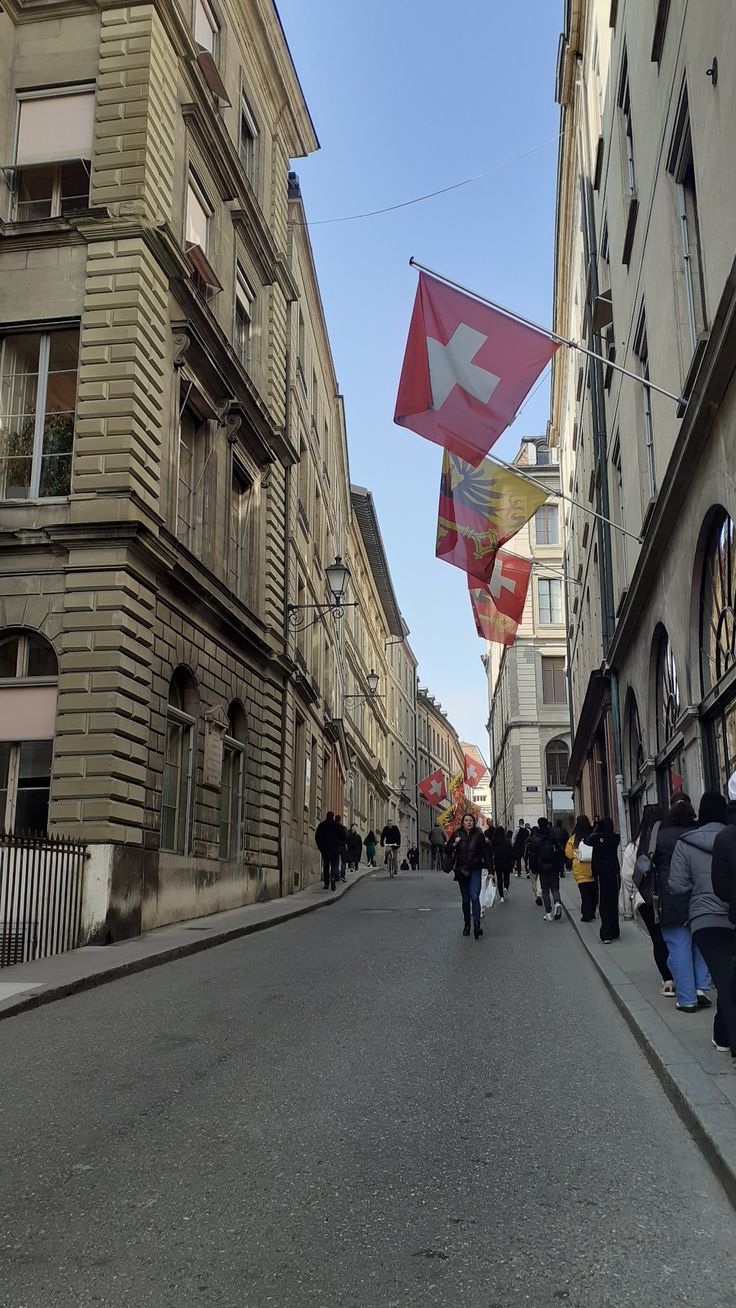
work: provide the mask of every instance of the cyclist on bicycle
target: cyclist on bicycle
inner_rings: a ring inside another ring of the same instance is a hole
[[[382,849],[384,846],[387,852],[386,861],[387,861],[389,849],[393,851],[394,865],[394,871],[397,872],[399,864],[398,858],[398,854],[401,842],[401,833],[396,823],[388,822],[381,832],[380,842]]]
[[[429,839],[432,857],[432,870],[443,870],[443,865],[444,847],[446,843],[446,835],[442,827],[436,822],[433,826],[430,832]]]

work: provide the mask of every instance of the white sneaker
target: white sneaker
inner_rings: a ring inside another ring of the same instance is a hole
[[[731,1047],[719,1045],[713,1037],[712,1043],[715,1048],[718,1052],[729,1053]]]
[[[556,901],[554,908],[554,920],[557,921],[561,920],[563,911],[560,903]]]
[[[554,916],[550,913],[546,913],[542,919],[546,922],[550,922],[554,921]]]

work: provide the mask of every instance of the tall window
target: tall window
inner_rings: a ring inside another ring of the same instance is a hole
[[[194,37],[198,45],[214,57],[216,53],[217,39],[219,31],[219,26],[213,10],[207,0],[194,0]]]
[[[249,512],[252,486],[249,479],[239,464],[234,460],[232,471],[231,486],[229,563],[230,585],[239,598],[244,598],[245,585],[248,574],[247,540],[249,525]]]
[[[629,697],[627,717],[628,721],[629,786],[633,787],[637,784],[645,759],[641,726],[636,698],[632,690]]]
[[[736,663],[736,570],[734,522],[725,510],[721,510],[716,516],[707,542],[703,567],[700,608],[700,647],[702,692],[705,696]]]
[[[705,294],[697,192],[694,166],[687,86],[683,86],[667,166],[674,182],[676,213],[679,228],[683,278],[690,345],[693,353],[700,333],[706,328]]]
[[[50,644],[36,633],[13,631],[0,636],[0,831],[44,833],[47,829],[55,722],[58,668],[56,656]]]
[[[554,578],[541,578],[538,583],[539,617],[540,625],[559,624],[563,623],[562,608],[562,584],[560,579]]]
[[[629,76],[627,51],[624,51],[621,75],[619,86],[618,105],[621,112],[625,167],[624,177],[625,185],[629,193],[633,195],[636,191],[636,174],[633,141],[633,133]]]
[[[178,668],[170,684],[166,722],[160,843],[161,849],[183,854],[190,853],[193,812],[194,749],[196,718],[196,692],[192,678],[186,669]]]
[[[206,300],[222,289],[221,284],[209,260],[210,232],[213,209],[199,181],[191,173],[188,178],[185,223],[185,249],[187,257],[194,271],[193,285]]]
[[[565,660],[563,656],[544,656],[542,660],[542,678],[543,700],[545,704],[565,705],[567,701],[567,693],[565,671]]]
[[[18,102],[18,119],[11,217],[14,221],[25,222],[61,216],[71,210],[89,206],[90,174],[94,129],[94,90],[87,88],[77,88],[71,91],[43,91],[21,96]]]
[[[248,372],[252,370],[252,343],[254,294],[241,267],[238,265],[236,278],[235,325],[235,348],[240,361]]]
[[[654,444],[650,388],[648,384],[650,377],[647,331],[645,309],[642,307],[634,343],[634,351],[639,363],[639,368],[644,384],[641,388],[641,397],[643,420],[643,427],[648,495],[651,500],[657,493],[654,453]]]
[[[253,188],[257,191],[258,177],[258,150],[259,134],[257,126],[244,96],[241,96],[239,133],[239,154],[242,166]]]
[[[565,741],[557,739],[548,743],[545,752],[547,783],[547,787],[560,788],[565,787],[565,780],[569,764],[569,749]]]
[[[6,336],[2,343],[2,389],[0,393],[0,498],[13,499],[66,496],[70,493],[79,350],[79,331],[75,328],[45,333],[32,332]]]
[[[559,537],[558,506],[553,504],[545,504],[536,512],[534,520],[535,524],[535,538],[537,545],[559,545]]]
[[[612,496],[615,520],[620,527],[625,527],[625,501],[621,449],[620,444],[620,434],[617,433],[611,458],[612,488]],[[627,537],[621,532],[617,532],[616,551],[620,572],[620,582],[622,586],[626,585],[628,578],[628,564],[626,543]]]
[[[657,745],[658,750],[662,750],[674,734],[681,711],[680,694],[676,666],[669,638],[666,631],[662,630],[659,639],[656,666],[656,711]]]
[[[228,729],[224,740],[221,788],[219,857],[223,859],[232,860],[238,858],[243,847],[245,763],[246,723],[243,711],[239,704],[233,703],[228,712]]]
[[[202,538],[201,521],[202,487],[206,469],[207,424],[186,397],[191,388],[186,386],[179,419],[179,453],[177,519],[177,535],[184,545],[194,552],[198,552]]]

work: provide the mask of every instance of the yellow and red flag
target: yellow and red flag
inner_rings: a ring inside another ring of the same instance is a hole
[[[461,768],[452,777],[449,784],[449,793],[452,800],[456,803],[458,803],[464,800],[464,785],[465,783],[464,772]]]
[[[469,577],[469,593],[477,632],[480,637],[492,642],[510,646],[514,642],[519,623],[497,609],[488,587]]]
[[[497,550],[528,521],[547,498],[547,492],[523,476],[499,467],[486,460],[476,468],[457,456],[444,451],[439,503],[436,555],[487,584],[491,581]]]

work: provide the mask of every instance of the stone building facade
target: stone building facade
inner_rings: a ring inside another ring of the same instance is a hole
[[[513,646],[488,643],[485,661],[489,699],[490,794],[495,823],[512,829],[521,818],[532,822],[542,815],[569,823],[572,805],[566,781],[570,752],[570,738],[566,670],[564,587],[562,572],[561,501],[554,496],[560,488],[560,468],[544,439],[524,441],[514,462],[549,487],[549,499],[507,547],[515,553],[533,561],[524,613]]]
[[[274,7],[268,0],[129,4],[124,7],[84,7],[66,0],[42,6],[11,0],[0,15],[1,142],[0,311],[4,404],[0,477],[0,616],[11,739],[4,742],[5,822],[14,824],[30,790],[48,809],[48,826],[93,842],[95,903],[86,905],[87,926],[101,940],[284,891],[281,851],[285,686],[294,670],[284,629],[287,480],[300,452],[286,420],[288,306],[297,293],[288,258],[288,160],[316,149],[317,141]],[[24,733],[23,698],[34,704],[31,740]]]
[[[440,704],[427,688],[419,686],[417,693],[417,781],[422,780],[437,769],[441,770],[447,782],[463,767],[463,752],[458,735]],[[431,851],[429,836],[436,817],[436,810],[419,794],[418,818],[420,866],[426,868],[431,867]]]
[[[733,224],[727,220],[736,186],[732,125],[736,104],[733,80],[718,74],[736,58],[736,29],[730,4],[669,0],[648,4],[574,0],[568,5],[556,76],[562,128],[558,181],[554,327],[642,378],[640,383],[573,351],[559,350],[554,362],[551,442],[559,448],[564,489],[591,505],[628,534],[565,507],[566,569],[581,585],[567,600],[574,735],[570,773],[580,810],[611,814],[620,830],[636,830],[644,802],[665,802],[682,786],[696,799],[706,786],[722,789],[736,765],[736,652],[734,598],[736,275]],[[651,388],[655,385],[683,399],[681,404]]]

